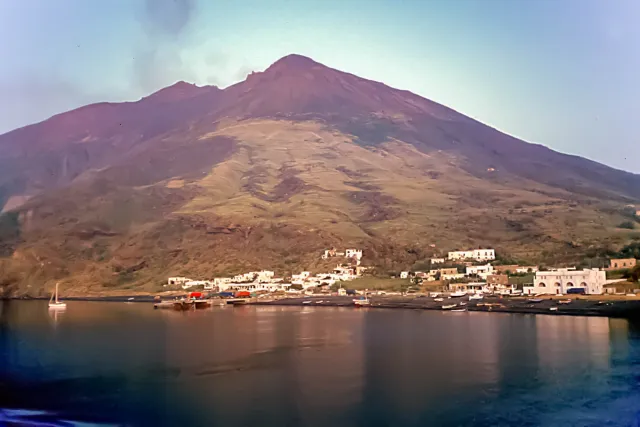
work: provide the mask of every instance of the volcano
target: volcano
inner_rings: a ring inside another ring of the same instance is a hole
[[[0,277],[11,289],[39,289],[53,281],[66,281],[65,288],[83,292],[101,292],[121,287],[157,290],[168,275],[213,276],[262,267],[284,274],[323,266],[319,254],[330,246],[356,246],[365,249],[365,260],[384,272],[408,267],[442,251],[473,246],[493,246],[507,259],[540,262],[552,256],[576,260],[595,247],[619,245],[630,236],[616,226],[634,216],[629,213],[640,198],[640,176],[519,140],[418,95],[331,68],[300,55],[290,55],[227,89],[179,82],[135,102],[92,104],[0,136]]]

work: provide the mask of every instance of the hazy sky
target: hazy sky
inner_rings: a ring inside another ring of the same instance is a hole
[[[0,0],[0,132],[44,119],[53,114],[85,104],[105,100],[133,100],[178,80],[224,87],[243,79],[250,70],[261,70],[288,53],[301,53],[325,64],[413,92],[446,105],[515,136],[565,152],[578,154],[625,170],[640,171],[640,0],[287,0]]]

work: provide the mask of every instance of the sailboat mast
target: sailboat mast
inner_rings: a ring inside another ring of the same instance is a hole
[[[55,297],[55,301],[56,303],[60,302],[58,300],[58,283],[56,283]]]

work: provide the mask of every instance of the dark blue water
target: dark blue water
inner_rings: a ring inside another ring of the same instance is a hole
[[[65,314],[50,315],[44,302],[11,302],[0,305],[0,408],[43,411],[42,419],[53,416],[60,419],[116,425],[231,426],[634,426],[640,413],[640,327],[626,321],[598,318],[337,308],[233,307],[186,313],[155,311],[147,304],[71,302]]]

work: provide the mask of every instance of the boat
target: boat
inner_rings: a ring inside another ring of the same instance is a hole
[[[131,297],[126,300],[128,301],[133,301],[134,299],[134,297]]]
[[[469,300],[481,300],[483,299],[483,295],[481,294],[474,294],[476,295],[471,295],[469,298]]]
[[[527,300],[529,301],[527,302],[534,303],[539,303],[543,301],[543,299],[541,298],[532,298]]]
[[[460,302],[459,305],[461,306],[465,306],[468,304],[465,302]]]
[[[356,306],[366,306],[370,305],[370,301],[366,297],[363,297],[355,299],[353,301]]]
[[[303,301],[302,304],[311,304],[312,301],[308,300],[307,301]]]
[[[174,307],[174,302],[170,301],[161,301],[159,302],[154,304],[154,309],[173,309]]]
[[[211,307],[212,305],[211,301],[205,300],[197,300],[193,302],[193,303],[196,309],[203,309]]]
[[[431,292],[430,295],[430,297],[435,298],[436,298],[441,294],[438,292]]]
[[[442,298],[434,298],[434,301],[441,302],[445,300]]]
[[[66,309],[66,303],[62,302],[59,301],[58,296],[58,283],[56,283],[55,294],[52,294],[51,298],[48,305],[48,308],[53,310],[54,309]],[[55,299],[54,301],[54,297],[55,295]]]
[[[568,299],[564,300],[557,300],[558,304],[569,304],[573,301],[571,299]]]
[[[181,311],[186,311],[191,309],[195,307],[192,301],[186,300],[182,300],[174,301],[172,307],[174,310]]]
[[[467,295],[466,292],[462,291],[458,291],[450,294],[450,297],[462,297]]]
[[[316,304],[320,304],[324,302],[323,300],[318,300],[320,301],[316,301]]]
[[[454,312],[465,312],[468,310],[465,308],[461,308],[459,309],[452,309],[449,311]]]
[[[456,305],[458,304],[453,304],[449,305],[444,305],[442,306],[442,310],[450,310],[458,306]]]
[[[559,309],[556,307],[552,307],[548,310],[552,311],[556,311]]]

